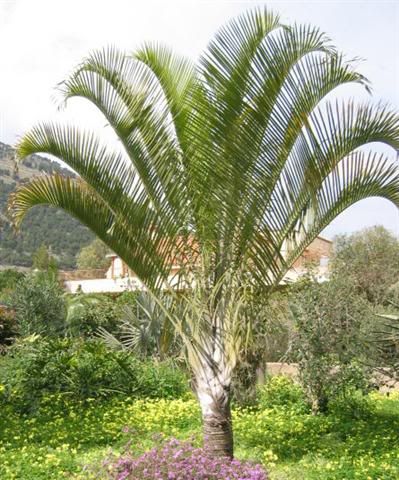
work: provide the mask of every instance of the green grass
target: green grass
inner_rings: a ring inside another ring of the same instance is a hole
[[[188,398],[184,400],[116,400],[101,404],[91,401],[84,403],[70,403],[59,397],[50,397],[34,416],[19,415],[9,407],[2,407],[0,414],[0,479],[5,480],[18,479],[29,480],[74,478],[87,480],[89,474],[81,469],[88,464],[101,461],[111,449],[118,453],[129,440],[133,450],[140,452],[150,447],[154,441],[154,434],[162,432],[166,436],[175,436],[181,438],[192,438],[195,443],[200,441],[200,425],[199,412],[195,400]],[[271,480],[353,480],[393,480],[399,478],[399,400],[379,397],[375,395],[371,399],[373,410],[363,412],[355,419],[340,412],[326,417],[314,417],[292,407],[254,410],[239,409],[234,411],[234,424],[236,439],[236,456],[243,458],[250,458],[265,464],[270,472]]]

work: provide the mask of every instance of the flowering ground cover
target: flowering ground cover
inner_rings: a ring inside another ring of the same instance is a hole
[[[219,458],[212,457],[207,451],[200,447],[195,447],[189,443],[172,438],[138,456],[132,455],[126,452],[119,456],[115,456],[105,460],[95,468],[95,478],[101,478],[105,476],[117,480],[216,480],[222,479],[235,480],[268,480],[268,476],[262,465],[247,461],[242,461],[225,457]]]
[[[150,400],[116,399],[103,404],[95,401],[69,402],[57,396],[47,397],[35,415],[22,415],[3,405],[0,411],[0,476],[2,480],[78,479],[101,478],[91,472],[107,458],[119,458],[128,455],[135,458],[159,443],[159,436],[191,441],[198,448],[200,440],[200,417],[196,401],[192,398],[173,400]],[[282,406],[233,409],[237,458],[264,464],[271,480],[345,480],[393,480],[399,478],[399,399],[371,395],[369,408],[350,416],[338,412],[325,416],[313,416],[294,405]]]

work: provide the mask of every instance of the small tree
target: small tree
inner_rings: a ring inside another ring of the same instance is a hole
[[[11,305],[15,309],[18,333],[23,336],[36,333],[47,335],[58,335],[64,333],[65,309],[65,305],[63,296],[63,292],[56,278],[46,272],[36,272],[26,276],[22,281],[19,281],[11,298]]]
[[[356,288],[349,278],[334,274],[329,282],[322,284],[307,280],[292,296],[290,303],[290,309],[294,324],[291,342],[292,358],[298,362],[300,380],[306,392],[314,413],[323,413],[327,411],[331,398],[341,395],[354,388],[365,388],[367,372],[366,363],[368,344],[368,337],[367,332],[369,325],[368,321],[372,316],[372,312],[366,300],[357,294]]]
[[[110,264],[110,260],[106,255],[110,252],[109,248],[99,239],[97,237],[94,241],[87,246],[82,248],[78,254],[76,263],[78,269],[84,270],[89,269],[101,269],[108,268]]]
[[[51,253],[49,248],[43,243],[35,252],[32,257],[33,262],[32,264],[32,268],[39,271],[46,272],[55,276],[57,273],[58,267],[57,262],[55,258]]]
[[[342,235],[337,237],[335,243],[335,249],[334,268],[342,272],[343,275],[351,276],[354,283],[360,291],[365,293],[370,301],[376,304],[383,302],[389,289],[394,283],[398,281],[399,263],[399,238],[380,225],[362,230],[351,235]]]

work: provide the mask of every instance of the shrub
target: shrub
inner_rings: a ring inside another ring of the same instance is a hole
[[[95,336],[100,328],[102,328],[114,333],[116,331],[121,313],[121,306],[111,298],[102,294],[79,294],[77,295],[70,295],[66,296],[66,303],[67,311],[65,321],[65,335],[73,337],[91,337]]]
[[[317,282],[306,282],[295,289],[290,299],[290,310],[294,323],[291,341],[291,359],[299,364],[299,378],[314,413],[326,413],[332,400],[355,388],[366,391],[371,369],[366,367],[372,341],[368,333],[371,314],[370,306],[363,297],[359,296],[350,278],[333,273],[329,281],[321,284]]]
[[[34,334],[59,335],[64,331],[65,308],[65,303],[63,297],[63,292],[55,276],[42,272],[38,272],[27,276],[17,283],[16,287],[11,299],[11,303],[16,312],[16,318],[19,332],[22,336]]]
[[[71,336],[98,337],[101,330],[110,333],[115,339],[119,339],[121,332],[121,325],[126,321],[125,317],[126,309],[137,310],[137,299],[141,293],[135,292],[126,291],[116,297],[106,294],[75,294],[66,296],[67,313],[65,323],[65,334]]]
[[[266,384],[258,387],[257,397],[259,406],[262,408],[285,407],[296,407],[303,411],[307,411],[308,409],[305,394],[301,387],[290,378],[282,375],[278,375],[269,378]]]
[[[103,464],[103,475],[95,478],[106,478],[114,480],[217,480],[223,479],[238,480],[267,480],[267,474],[260,465],[224,458],[214,458],[201,448],[195,448],[188,443],[173,439],[159,447],[151,450],[136,458],[128,454],[124,455],[117,459],[112,458]]]
[[[24,278],[24,274],[14,269],[7,269],[0,271],[0,291],[5,290],[11,290],[15,287],[18,282]]]
[[[187,381],[182,372],[169,363],[157,363],[153,361],[141,361],[126,352],[110,350],[99,340],[85,341],[81,339],[51,339],[32,336],[19,341],[11,347],[7,356],[3,358],[0,370],[0,383],[5,386],[3,396],[6,401],[11,402],[19,409],[24,410],[36,408],[44,396],[53,393],[60,393],[72,399],[83,400],[90,398],[105,399],[123,394],[138,398],[173,398],[182,396],[187,390]]]
[[[340,420],[349,421],[356,419],[368,419],[375,416],[376,412],[375,404],[372,400],[370,396],[364,395],[359,389],[351,389],[353,390],[346,391],[344,395],[335,396],[331,402],[329,407],[331,415],[333,415]]]
[[[11,344],[16,334],[17,329],[16,327],[15,312],[11,309],[0,305],[0,354],[4,353],[6,349],[6,346]]]

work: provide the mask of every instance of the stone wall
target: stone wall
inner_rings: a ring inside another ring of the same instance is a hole
[[[298,364],[294,363],[290,363],[268,362],[266,365],[266,375],[274,376],[277,375],[285,375],[297,381],[299,373],[298,368]],[[381,371],[376,373],[372,381],[378,388],[381,393],[388,393],[392,391],[399,391],[399,381],[391,378]],[[261,382],[263,377],[264,379],[264,374],[258,376]]]
[[[87,270],[61,271],[59,273],[59,279],[61,282],[70,281],[81,280],[100,279],[104,279],[106,274],[106,269],[91,269]]]

